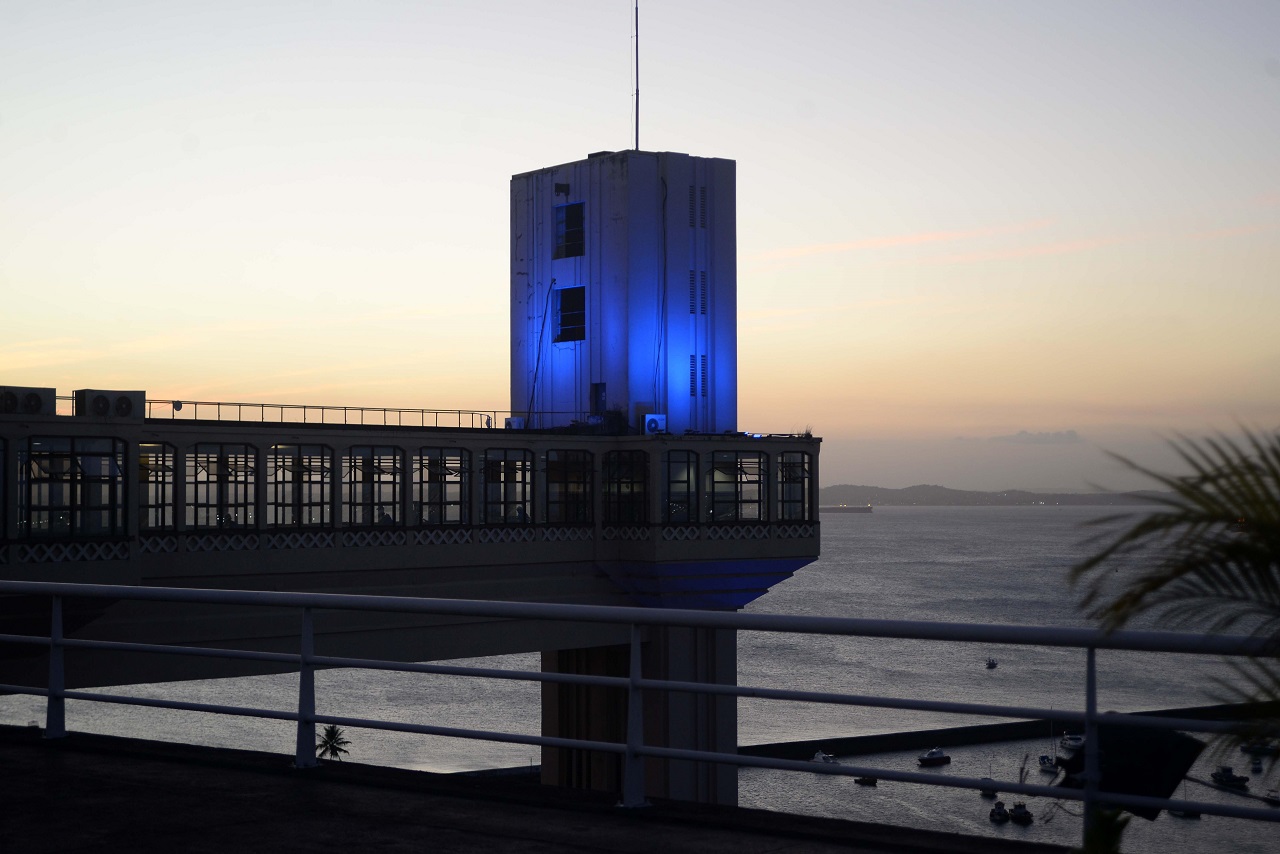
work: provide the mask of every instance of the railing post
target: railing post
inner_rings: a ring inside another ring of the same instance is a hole
[[[308,768],[317,766],[316,752],[314,668],[311,662],[314,655],[313,616],[312,609],[306,606],[303,610],[300,644],[301,657],[299,675],[298,716],[294,767],[301,768]]]
[[[57,739],[66,737],[65,720],[65,683],[62,596],[55,595],[51,597],[52,603],[50,635],[48,690],[44,739]]]
[[[1096,822],[1098,806],[1097,795],[1100,779],[1098,732],[1096,723],[1097,709],[1096,648],[1090,645],[1087,649],[1086,682],[1086,713],[1084,737],[1085,767],[1084,808],[1083,835],[1086,843]]]
[[[631,626],[630,653],[630,665],[627,716],[627,748],[624,760],[622,794],[620,806],[630,808],[647,806],[644,796],[644,761],[637,751],[643,746],[643,713],[642,690],[638,683],[641,677],[641,628],[634,622]]]

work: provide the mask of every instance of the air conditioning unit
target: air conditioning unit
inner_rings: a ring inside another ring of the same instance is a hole
[[[0,386],[0,415],[56,415],[56,388],[46,388]]]
[[[113,391],[86,389],[82,389],[74,391],[75,401],[75,416],[120,419],[142,419],[145,415],[145,391]]]
[[[526,423],[526,419],[523,417],[517,417],[513,416],[504,418],[504,428],[510,430],[521,430],[525,429]]]
[[[667,432],[667,417],[665,414],[651,413],[645,416],[644,429],[645,434],[658,434]]]

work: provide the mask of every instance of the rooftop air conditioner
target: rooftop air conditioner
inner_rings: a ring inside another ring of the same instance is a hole
[[[56,389],[48,388],[0,386],[0,415],[56,415]]]
[[[645,416],[644,430],[645,434],[658,434],[667,432],[667,417],[665,414],[651,413]]]
[[[525,429],[526,421],[525,417],[519,417],[514,416],[504,418],[504,428],[511,430],[521,430]]]
[[[145,415],[145,391],[113,391],[86,389],[75,390],[75,415],[81,417],[91,417],[121,419],[142,419]]]

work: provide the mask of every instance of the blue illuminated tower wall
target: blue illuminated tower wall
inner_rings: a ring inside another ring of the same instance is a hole
[[[513,176],[511,183],[511,411],[532,428],[564,426],[574,422],[618,424],[640,431],[651,413],[665,414],[669,433],[737,431],[735,161],[666,152],[621,151],[592,154],[587,159]]]

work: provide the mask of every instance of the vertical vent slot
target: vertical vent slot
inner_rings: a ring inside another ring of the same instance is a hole
[[[706,271],[701,271],[700,278],[699,314],[707,315],[708,299],[707,276]]]
[[[701,397],[707,397],[708,375],[707,356],[704,353],[700,358]]]
[[[697,396],[697,375],[696,356],[690,355],[689,359],[690,367],[689,371],[690,391],[691,398]]]
[[[697,314],[697,290],[695,276],[695,271],[691,270],[689,272],[689,314]]]
[[[695,185],[689,185],[688,200],[689,198],[689,227],[691,228],[695,227],[696,223]]]
[[[707,228],[707,189],[705,185],[700,187],[700,210],[699,214],[700,222],[700,227]]]

